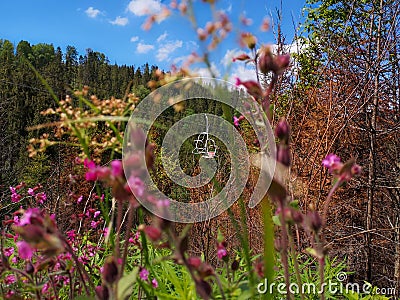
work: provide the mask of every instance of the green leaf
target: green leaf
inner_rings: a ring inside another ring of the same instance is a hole
[[[264,270],[264,275],[268,283],[269,282],[274,282],[275,278],[275,272],[274,268],[275,264],[274,231],[274,217],[276,217],[272,215],[272,206],[270,202],[267,197],[264,197],[262,201],[263,222],[264,226],[264,250],[263,252],[264,256],[263,260]],[[274,298],[272,296],[269,292],[261,298],[269,300]]]
[[[95,298],[84,295],[80,295],[82,296],[79,296],[73,299],[76,300],[95,300]]]
[[[132,272],[123,276],[119,281],[118,284],[118,299],[126,299],[131,295],[133,290],[133,286],[136,281],[138,272],[138,267],[135,267]]]
[[[295,200],[289,203],[289,204],[292,208],[299,209],[299,200]]]
[[[345,293],[346,298],[350,300],[358,300],[359,298],[358,294],[352,291],[347,292],[349,293]]]
[[[281,226],[281,224],[279,216],[275,215],[273,216],[272,217],[273,223],[279,226]]]
[[[323,257],[316,249],[312,248],[308,248],[307,247],[306,252],[315,257],[319,259],[321,259]]]

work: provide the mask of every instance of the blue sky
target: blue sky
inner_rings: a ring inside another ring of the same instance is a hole
[[[26,40],[32,44],[43,43],[52,43],[55,47],[60,46],[64,52],[67,45],[75,46],[81,55],[88,48],[104,53],[112,63],[140,66],[147,62],[168,70],[172,64],[180,64],[182,60],[194,51],[201,53],[205,46],[197,40],[197,36],[190,22],[177,12],[161,22],[156,24],[148,31],[143,30],[142,26],[147,18],[146,13],[150,12],[159,13],[163,7],[169,5],[170,1],[152,0],[115,0],[111,1],[67,0],[63,1],[47,0],[17,0],[13,1],[0,1],[0,39],[8,39],[16,45],[21,40]],[[231,56],[242,51],[237,43],[239,30],[252,32],[257,36],[259,44],[274,43],[274,36],[272,32],[260,32],[260,25],[265,17],[271,16],[276,18],[276,10],[280,5],[280,0],[261,1],[257,0],[222,0],[217,2],[217,9],[222,10],[228,15],[233,23],[234,29],[225,42],[214,51],[211,57],[216,72],[221,78],[226,72]],[[283,16],[283,30],[289,44],[292,40],[294,32],[292,17],[297,24],[301,19],[301,13],[305,0],[282,0]],[[195,1],[195,13],[200,27],[204,27],[210,16],[208,6],[201,1]],[[252,19],[252,24],[245,26],[240,22],[240,15]]]

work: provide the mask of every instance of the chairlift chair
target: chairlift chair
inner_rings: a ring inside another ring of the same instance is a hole
[[[211,138],[209,136],[209,129],[208,118],[206,114],[205,113],[206,125],[206,131],[200,133],[195,141],[195,149],[191,152],[194,154],[202,154],[202,157],[207,158],[214,158],[216,155],[218,146],[217,148],[215,141]]]

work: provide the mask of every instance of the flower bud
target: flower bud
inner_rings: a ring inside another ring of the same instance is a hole
[[[260,71],[265,74],[273,70],[274,66],[273,65],[273,56],[270,45],[265,47],[263,47],[260,49],[260,53],[258,61],[258,66]]]
[[[34,272],[34,268],[33,264],[29,261],[28,261],[25,267],[25,269],[26,273],[31,274]]]
[[[292,215],[293,221],[297,224],[299,224],[303,222],[303,214],[299,211],[295,209],[292,209]]]
[[[148,236],[150,240],[154,241],[158,241],[161,237],[161,232],[160,228],[153,226],[149,225],[151,226],[146,226],[143,231]]]
[[[256,261],[255,268],[256,272],[259,277],[262,278],[264,277],[264,265],[262,261],[258,261],[257,263]]]
[[[248,47],[250,49],[254,49],[256,45],[257,41],[257,38],[255,36],[250,33],[242,33],[241,35],[241,39],[242,43]]]
[[[249,60],[250,58],[250,56],[246,54],[242,53],[244,54],[241,54],[233,58],[232,61],[235,62],[237,60],[242,61]]]
[[[206,31],[204,29],[200,28],[197,29],[197,34],[200,41],[205,41],[203,40],[207,39],[208,35]]]
[[[282,247],[282,243],[280,239],[281,238],[276,238],[274,241],[274,246],[275,250],[279,252],[283,249]]]
[[[234,260],[231,265],[232,272],[233,271],[237,271],[239,268],[239,262],[238,260]]]
[[[290,131],[289,126],[286,120],[283,118],[277,125],[275,129],[275,133],[278,138],[287,145],[289,143]]]
[[[291,208],[287,207],[286,206],[283,210],[283,217],[285,222],[288,223],[293,223],[293,217]]]
[[[154,165],[154,151],[156,147],[157,146],[153,143],[149,143],[146,147],[145,152],[145,158],[146,164],[148,169],[152,169]]]
[[[355,164],[351,167],[351,174],[354,175],[359,175],[361,172],[361,167],[359,165]]]
[[[263,98],[264,94],[262,89],[258,82],[250,80],[248,81],[242,81],[238,78],[236,78],[236,81],[235,85],[238,86],[243,85],[249,94],[255,98],[255,99],[259,99]]]
[[[209,299],[210,296],[212,292],[212,289],[210,285],[207,281],[203,280],[196,280],[195,285],[196,283],[196,290],[199,295],[204,299]]]
[[[283,73],[285,69],[289,66],[290,62],[290,56],[289,54],[279,55],[274,55],[270,46],[261,47],[258,63],[259,68],[262,73],[266,74],[271,71],[278,75]]]
[[[280,55],[276,56],[275,61],[275,63],[277,67],[277,72],[282,72],[289,66],[290,62],[290,55],[288,54],[283,54],[285,55]]]
[[[97,286],[95,289],[96,294],[99,299],[102,300],[108,300],[109,298],[109,292],[107,287],[103,285],[101,286]]]
[[[188,260],[188,264],[194,268],[197,269],[201,264],[202,263],[201,258],[197,257],[189,257]]]
[[[115,257],[108,257],[106,260],[106,261],[103,268],[102,275],[103,280],[108,284],[112,284],[117,280],[118,274],[118,267],[114,258]]]
[[[316,233],[321,229],[322,225],[322,220],[317,211],[312,211],[308,213],[306,219],[307,217],[307,222],[310,229]]]
[[[277,161],[288,167],[290,166],[291,162],[290,151],[289,146],[285,145],[278,145],[277,148]]]
[[[214,274],[214,270],[212,266],[204,262],[202,263],[201,263],[197,270],[198,270],[199,276],[203,279]]]

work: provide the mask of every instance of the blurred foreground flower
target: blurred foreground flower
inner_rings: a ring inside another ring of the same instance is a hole
[[[332,153],[328,154],[322,162],[322,165],[329,170],[329,174],[330,173],[341,182],[345,182],[351,180],[355,175],[359,175],[361,172],[361,167],[357,164],[356,164],[354,159],[349,159],[346,163],[342,163],[340,157]]]

